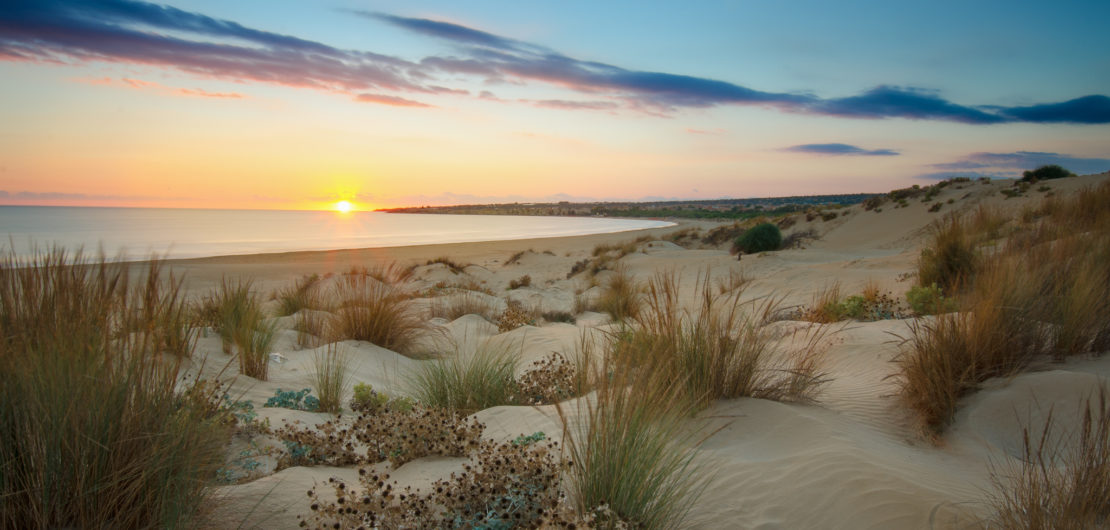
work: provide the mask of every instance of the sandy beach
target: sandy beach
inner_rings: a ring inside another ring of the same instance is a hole
[[[824,325],[783,319],[770,325],[782,327],[827,326],[823,362],[828,381],[813,403],[792,403],[750,398],[719,400],[689,419],[685,428],[704,435],[696,452],[709,476],[708,486],[691,508],[686,524],[695,528],[962,528],[990,515],[991,467],[1010,465],[1022,454],[1022,427],[1039,428],[1051,410],[1057,421],[1074,426],[1081,401],[1096,391],[1110,372],[1107,358],[1077,357],[1010,378],[986,381],[980,391],[963,400],[952,424],[937,441],[925,437],[897,395],[895,362],[910,335],[911,317],[863,322],[851,320]],[[706,272],[717,283],[741,273],[750,280],[742,296],[755,300],[776,297],[781,310],[812,304],[815,296],[836,282],[844,294],[857,293],[869,282],[900,300],[913,282],[912,275],[928,226],[944,214],[989,205],[1012,214],[1042,199],[1044,192],[1008,199],[998,192],[1010,182],[971,182],[946,187],[935,200],[944,205],[938,213],[914,199],[905,207],[866,212],[861,204],[842,209],[834,220],[801,220],[783,233],[812,230],[815,238],[801,240],[800,247],[736,258],[727,248],[684,248],[671,241],[672,234],[692,228],[708,231],[718,223],[684,222],[675,227],[608,235],[398,248],[223,257],[169,262],[175,274],[184,274],[189,295],[202,296],[226,277],[250,279],[268,311],[277,311],[270,294],[311,273],[333,278],[352,268],[393,263],[415,267],[404,284],[432,329],[455,344],[473,344],[488,340],[512,344],[524,367],[552,352],[573,353],[581,335],[612,331],[616,325],[601,311],[579,312],[574,323],[543,321],[502,332],[489,316],[431,317],[430,306],[470,288],[496,316],[511,301],[542,312],[575,312],[577,297],[596,298],[613,271],[567,276],[574,263],[590,257],[598,244],[618,245],[639,239],[634,251],[616,261],[641,283],[661,271],[673,271],[683,289],[683,305],[697,302],[692,285]],[[294,466],[274,472],[275,458],[263,456],[246,482],[221,487],[212,520],[265,528],[294,528],[308,511],[307,490],[337,476],[354,485],[358,467]],[[274,318],[279,328],[273,348],[282,363],[270,363],[268,381],[237,375],[235,358],[222,352],[220,339],[210,332],[199,339],[193,361],[197,370],[232,381],[234,399],[251,401],[260,418],[275,426],[298,420],[308,426],[331,419],[331,415],[261,406],[277,390],[307,388],[312,356],[326,347],[299,347],[294,316]],[[352,360],[352,379],[394,396],[411,394],[405,374],[430,361],[411,358],[365,341],[340,342]],[[474,414],[486,427],[483,438],[502,442],[539,431],[559,440],[563,427],[553,406],[496,406]],[[409,462],[390,472],[398,483],[425,486],[462,468],[464,457],[426,457]],[[1106,174],[1048,182],[1051,192],[1062,197],[1107,179]],[[463,266],[461,271],[426,262],[443,257]],[[529,275],[530,285],[509,290],[510,282]],[[245,449],[244,440],[237,440],[228,453]],[[262,443],[280,447],[276,441],[262,437]]]

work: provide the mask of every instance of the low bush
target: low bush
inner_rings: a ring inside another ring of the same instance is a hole
[[[958,309],[957,301],[951,298],[946,298],[939,287],[935,283],[926,287],[915,285],[906,293],[906,299],[912,311],[918,315],[932,315],[952,312]]]
[[[533,311],[527,310],[519,302],[510,300],[507,303],[506,309],[498,316],[495,323],[497,324],[500,332],[507,332],[525,325],[536,325],[536,316]]]
[[[749,254],[777,250],[781,247],[782,239],[781,232],[778,227],[771,223],[763,223],[753,227],[745,232],[736,239],[735,246],[739,251]]]
[[[360,468],[359,485],[349,485],[333,477],[329,483],[335,494],[336,501],[324,500],[314,487],[308,494],[312,513],[302,521],[302,526],[321,529],[344,528],[484,528],[492,529],[556,527],[573,527],[576,519],[567,511],[559,486],[564,465],[555,443],[544,441],[543,432],[501,444],[484,442],[474,449],[461,473],[452,473],[450,478],[437,480],[425,491],[408,487],[402,489],[386,475]]]
[[[1028,170],[1024,172],[1021,180],[1026,182],[1066,178],[1076,176],[1066,169],[1058,165],[1045,165],[1033,170]]]

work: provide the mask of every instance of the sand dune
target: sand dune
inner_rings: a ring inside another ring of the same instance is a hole
[[[1095,359],[1056,364],[1007,380],[989,381],[979,393],[966,399],[952,427],[937,444],[923,438],[896,397],[894,375],[902,337],[909,336],[909,319],[834,324],[825,365],[830,380],[816,404],[789,404],[749,398],[720,401],[690,420],[689,428],[703,434],[699,457],[713,479],[691,511],[690,525],[699,528],[964,528],[990,513],[983,497],[990,487],[990,463],[1005,464],[1020,456],[1022,428],[1040,429],[1049,414],[1063,427],[1076,425],[1080,403],[1110,376],[1110,360]],[[304,274],[338,273],[351,266],[393,261],[416,265],[444,255],[467,266],[459,274],[442,265],[420,265],[410,284],[418,290],[465,282],[488,290],[476,295],[499,314],[510,300],[546,311],[573,311],[575,295],[595,296],[598,289],[583,277],[566,278],[571,266],[602,243],[622,243],[647,234],[638,250],[618,260],[632,276],[643,281],[660,270],[674,271],[685,289],[686,303],[694,302],[693,284],[706,272],[717,282],[738,271],[751,279],[745,297],[779,297],[783,306],[809,304],[815,293],[838,281],[845,294],[857,293],[868,280],[899,297],[912,285],[905,277],[913,268],[926,227],[941,215],[988,203],[1015,213],[1042,194],[1006,200],[997,191],[1008,183],[970,183],[946,188],[936,199],[944,205],[938,213],[911,199],[908,207],[866,211],[859,205],[843,209],[835,220],[802,221],[787,232],[813,229],[820,238],[793,249],[736,259],[724,249],[687,249],[668,241],[667,235],[688,226],[712,227],[713,223],[684,223],[677,227],[625,234],[405,248],[218,258],[173,262],[174,269],[187,274],[193,294],[207,290],[224,274],[254,277],[257,289],[265,293]],[[306,489],[336,475],[353,482],[355,469],[293,467],[242,485],[223,487],[219,519],[270,528],[293,528],[307,508]],[[493,339],[512,346],[526,364],[554,352],[572,352],[584,329],[599,333],[611,328],[606,315],[583,312],[574,324],[537,322],[504,333],[478,314],[430,321],[448,343],[465,345]],[[283,421],[322,422],[324,415],[260,406],[276,389],[304,388],[314,350],[297,349],[294,332],[284,332],[276,347],[286,361],[272,365],[269,382],[237,377],[232,391],[255,404],[260,415],[276,425]],[[365,342],[347,341],[340,345],[357,359],[353,378],[395,395],[409,393],[404,374],[421,362]],[[558,439],[562,431],[554,407],[501,407],[478,411],[489,439],[502,441],[538,430]],[[407,463],[392,474],[401,483],[424,485],[459,468],[461,458],[426,458]],[[197,356],[208,359],[203,368],[213,375],[231,362],[224,375],[235,373],[234,361],[221,352],[218,339],[211,337],[199,341]],[[1055,193],[1063,194],[1108,177],[1104,175],[1050,182]],[[528,274],[532,286],[506,291],[510,281]],[[528,251],[512,264],[504,263],[517,251]]]

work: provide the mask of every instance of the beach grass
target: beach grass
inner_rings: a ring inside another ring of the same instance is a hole
[[[936,226],[927,245],[931,256],[957,256],[951,259],[940,259],[930,269],[948,271],[928,279],[947,279],[956,296],[960,311],[913,323],[907,351],[899,357],[901,394],[910,408],[916,411],[927,431],[935,436],[944,430],[954,414],[959,400],[988,378],[1008,376],[1027,368],[1039,359],[1050,356],[1060,359],[1077,354],[1110,350],[1110,267],[1110,217],[1096,205],[1110,198],[1110,184],[1105,183],[1097,188],[1083,190],[1068,200],[1045,199],[1034,216],[1028,216],[1007,240],[993,244],[988,254],[970,246],[972,241],[991,241],[992,236],[979,230],[997,231],[1004,223],[980,209],[972,214],[970,223],[953,216]]]
[[[597,309],[610,315],[613,320],[623,321],[635,318],[642,306],[642,295],[640,286],[624,266],[618,265],[615,269],[604,289],[594,304]]]
[[[216,396],[203,390],[179,393],[181,362],[192,353],[189,343],[167,343],[166,336],[178,336],[179,316],[187,313],[178,278],[166,280],[157,261],[146,267],[146,282],[133,282],[126,265],[52,249],[23,261],[8,253],[0,264],[0,369],[3,375],[0,391],[0,526],[7,528],[135,528],[192,526],[211,495],[208,484],[221,463],[228,429],[212,417]]]
[[[320,309],[321,303],[317,289],[320,279],[319,275],[313,274],[303,276],[292,285],[282,289],[277,294],[277,299],[279,303],[278,316],[284,316],[292,315],[303,309]]]
[[[557,404],[557,408],[564,432],[563,449],[571,464],[566,478],[571,500],[580,516],[591,517],[598,528],[634,527],[660,529],[681,527],[696,500],[713,477],[703,464],[695,459],[697,441],[685,421],[693,409],[681,394],[681,388],[663,380],[655,381],[663,391],[641,392],[646,387],[627,378],[628,373],[602,363],[591,378],[599,383],[591,395],[572,404]]]
[[[1040,433],[1031,433],[1027,427],[1023,432],[1023,454],[1018,464],[992,466],[991,477],[996,489],[989,495],[989,502],[995,514],[986,523],[986,527],[1077,530],[1103,527],[1110,518],[1110,450],[1110,405],[1103,387],[1098,396],[1085,400],[1078,430],[1063,436],[1053,436],[1052,430],[1061,428],[1050,417]]]
[[[333,343],[326,346],[323,351],[315,352],[313,358],[313,372],[311,378],[312,387],[316,392],[319,401],[318,410],[327,413],[339,413],[343,397],[351,385],[351,367],[352,359],[339,343]]]
[[[682,307],[679,284],[673,272],[658,272],[646,285],[644,307],[631,325],[613,336],[608,353],[618,369],[655,384],[660,380],[666,381],[665,388],[680,384],[686,387],[685,397],[701,409],[718,399],[753,397],[788,401],[808,401],[813,399],[826,379],[820,367],[823,354],[823,340],[828,328],[814,326],[803,328],[804,337],[793,337],[787,342],[765,325],[777,306],[776,300],[742,301],[742,291],[734,291],[723,295],[713,288],[708,271],[698,281],[696,287],[696,308]],[[785,346],[791,341],[798,346]]]
[[[468,414],[494,406],[513,404],[517,389],[515,375],[519,362],[519,355],[508,345],[485,341],[477,346],[472,353],[459,346],[442,358],[422,363],[406,376],[412,393],[419,401],[427,406],[452,410]]]
[[[418,338],[426,329],[424,318],[402,290],[393,283],[388,283],[368,274],[343,274],[336,283],[333,294],[335,308],[327,323],[327,336],[329,342],[344,340],[363,340],[403,354],[410,354]]]

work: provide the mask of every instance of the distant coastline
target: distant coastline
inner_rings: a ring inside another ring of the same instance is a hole
[[[815,208],[828,207],[837,208],[859,203],[881,194],[856,193],[848,194],[704,200],[628,202],[574,202],[564,201],[552,203],[514,203],[405,207],[380,209],[375,211],[389,213],[474,215],[505,215],[621,218],[745,219],[761,216],[774,216],[800,212]]]

